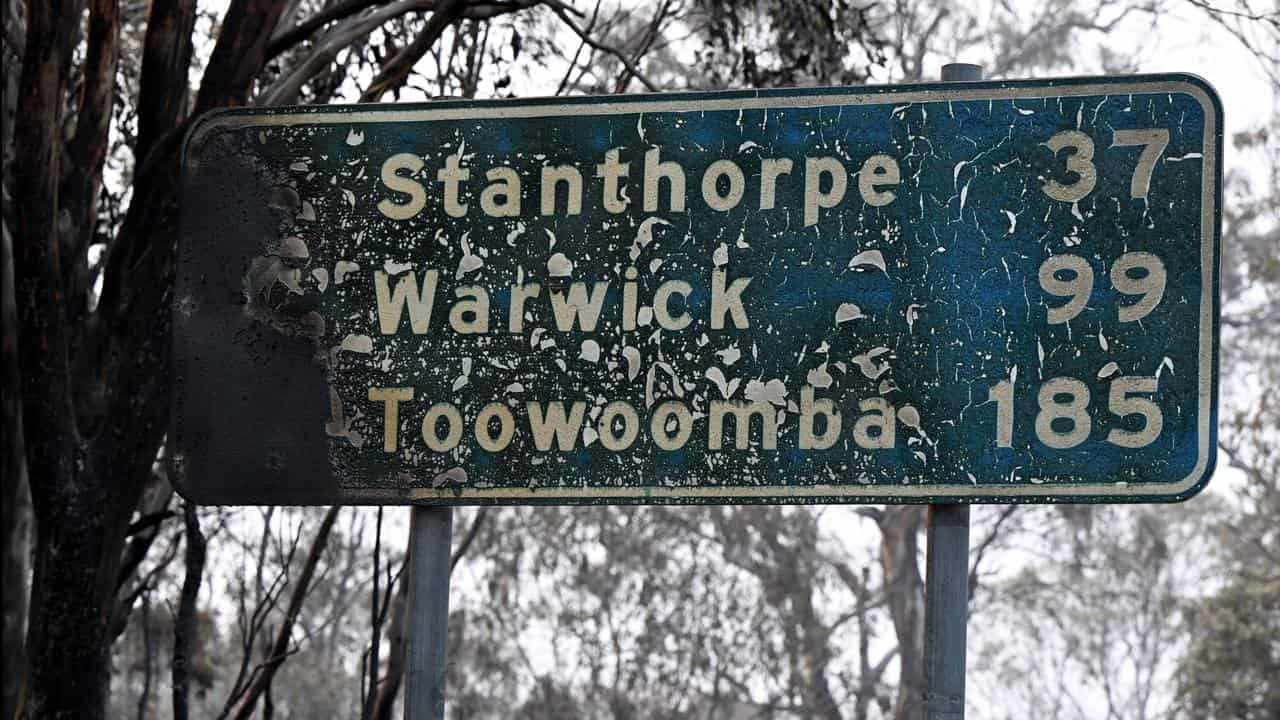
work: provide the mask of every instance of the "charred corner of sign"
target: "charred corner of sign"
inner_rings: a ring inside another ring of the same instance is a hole
[[[168,471],[170,476],[170,480],[179,485],[186,476],[188,471],[188,464],[186,455],[182,450],[177,450],[170,453],[167,459]]]
[[[325,319],[314,309],[314,301],[308,302],[301,284],[301,265],[299,261],[274,255],[264,255],[253,258],[243,278],[245,312],[253,319],[269,326],[285,335],[318,339],[325,333]]]
[[[195,314],[199,307],[199,303],[195,295],[188,293],[176,299],[172,306],[176,315],[180,316],[183,320],[188,320]]]
[[[354,425],[360,415],[348,416],[342,398],[336,389],[331,384],[329,388],[330,410],[330,417],[325,424],[325,432],[329,437],[337,439],[344,439],[353,447],[357,449],[362,448],[365,444],[366,440]]]
[[[303,273],[312,258],[307,238],[295,229],[296,220],[306,205],[287,171],[275,167],[257,154],[249,151],[235,133],[225,133],[218,138],[225,138],[232,148],[238,149],[238,157],[248,164],[265,199],[265,207],[275,221],[271,229],[262,232],[260,255],[252,258],[242,278],[246,315],[284,335],[309,338],[317,342],[317,357],[323,356],[318,344],[326,329],[325,319],[317,310],[318,301],[303,288]]]
[[[266,468],[274,472],[279,472],[285,468],[287,457],[285,452],[279,448],[273,448],[266,453],[263,461]]]
[[[303,207],[302,199],[296,188],[288,184],[275,184],[272,188],[266,206],[277,215],[278,227],[281,233],[286,233],[293,228],[296,219]]]
[[[200,158],[215,141],[227,148],[236,148],[238,122],[225,108],[206,113],[195,119],[185,141],[185,153],[189,160]]]
[[[300,235],[287,235],[265,243],[264,254],[253,258],[242,280],[246,313],[254,319],[286,335],[311,338],[317,340],[324,334],[326,327],[325,320],[316,309],[317,300],[302,287],[303,273],[311,258],[306,240]]]
[[[229,156],[239,153],[240,146],[234,134],[227,132],[219,123],[201,120],[198,126],[193,129],[185,147],[185,161],[189,169],[196,169],[213,153]]]

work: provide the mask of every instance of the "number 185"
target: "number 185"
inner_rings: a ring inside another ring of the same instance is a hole
[[[1042,444],[1055,449],[1068,449],[1078,446],[1089,438],[1093,423],[1088,410],[1091,398],[1088,386],[1080,380],[1068,377],[1059,377],[1044,381],[1037,394],[1039,408],[1034,421],[1035,435]],[[1140,448],[1150,444],[1162,433],[1163,415],[1158,405],[1145,395],[1156,392],[1158,382],[1156,377],[1122,376],[1111,381],[1107,405],[1110,413],[1121,418],[1139,414],[1143,419],[1142,427],[1135,431],[1114,428],[1108,431],[1105,441],[1124,448]],[[989,391],[989,401],[997,404],[996,438],[998,447],[1012,447],[1014,427],[1014,381],[1006,380],[995,384]]]

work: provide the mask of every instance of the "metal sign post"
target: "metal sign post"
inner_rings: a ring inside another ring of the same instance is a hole
[[[924,666],[925,680],[925,713],[928,720],[964,720],[968,590],[967,586],[970,509],[967,504],[931,504],[928,511],[925,601]],[[982,78],[982,66],[954,62],[942,67],[942,81],[976,81]]]
[[[451,548],[452,508],[447,506],[413,506],[411,520],[409,589],[408,622],[405,670],[406,674],[404,715],[407,720],[444,718],[444,703]]]
[[[925,599],[924,668],[926,717],[930,720],[964,720],[968,590],[967,586],[970,509],[967,504],[929,505],[928,519]]]

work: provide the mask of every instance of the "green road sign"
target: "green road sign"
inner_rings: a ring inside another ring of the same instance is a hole
[[[176,381],[171,442],[180,490],[207,503],[400,503],[1140,501],[1189,498],[1209,479],[1215,455],[1221,107],[1210,86],[1189,75],[1039,81],[232,111],[209,115],[195,125],[185,146],[173,359]]]

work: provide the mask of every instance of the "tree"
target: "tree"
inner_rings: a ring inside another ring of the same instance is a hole
[[[373,70],[373,80],[359,95],[373,102],[406,86],[423,56],[437,54],[441,90],[475,89],[484,70],[500,78],[500,51],[486,45],[493,18],[540,11],[563,21],[595,49],[618,58],[636,77],[635,59],[582,29],[577,11],[559,2],[359,1],[324,3],[232,0],[207,44],[194,33],[204,23],[192,0],[151,4],[144,19],[136,6],[107,1],[28,2],[24,15],[11,3],[5,3],[5,52],[21,53],[21,63],[6,63],[6,118],[13,117],[11,141],[5,143],[5,294],[16,317],[5,325],[6,463],[6,512],[22,490],[20,459],[25,459],[36,530],[27,640],[26,716],[99,718],[106,708],[113,618],[131,615],[118,607],[121,572],[136,569],[125,553],[131,527],[160,459],[169,406],[167,351],[180,140],[190,120],[208,110],[234,105],[329,99],[361,69]],[[17,541],[21,522],[6,518],[6,531]],[[186,80],[204,64],[201,80],[193,89]]]
[[[1280,586],[1275,583],[1259,585],[1245,581],[1234,583],[1187,610],[1185,619],[1192,644],[1177,670],[1175,711],[1186,718],[1227,717],[1255,720],[1272,717],[1280,701],[1280,642]]]

